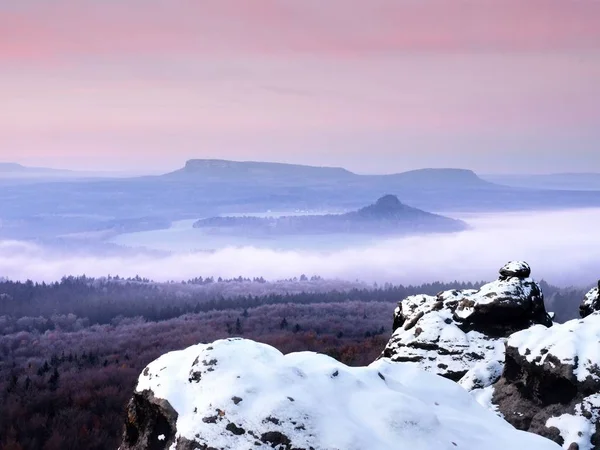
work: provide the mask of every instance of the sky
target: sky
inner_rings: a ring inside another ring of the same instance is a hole
[[[171,171],[193,157],[275,161],[346,167],[360,173],[386,173],[425,167],[464,167],[483,173],[532,173],[600,171],[600,0],[31,0],[1,0],[0,9],[0,160],[30,165],[92,170]]]

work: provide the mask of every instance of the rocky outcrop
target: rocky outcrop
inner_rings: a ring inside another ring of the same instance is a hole
[[[469,390],[487,387],[499,379],[503,369],[505,340],[511,333],[539,324],[547,328],[553,324],[545,309],[542,291],[538,284],[530,278],[531,269],[526,262],[510,262],[501,268],[499,279],[483,286],[478,290],[446,291],[435,296],[419,295],[408,297],[401,302],[395,312],[394,323],[394,332],[382,355],[396,362],[410,362],[424,369],[457,381]]]
[[[395,361],[407,362],[456,381],[472,393],[483,405],[500,414],[516,428],[545,436],[571,450],[592,450],[600,447],[600,288],[592,289],[586,296],[580,308],[583,319],[553,325],[545,309],[541,288],[530,278],[531,270],[525,262],[510,262],[500,269],[500,278],[478,290],[446,291],[435,296],[417,295],[403,300],[395,311],[394,332],[382,355]]]
[[[596,311],[600,311],[600,279],[598,282],[598,287],[591,290],[586,294],[584,300],[580,306],[580,315],[584,318],[590,315]]]
[[[595,312],[585,318],[571,321],[548,328],[539,325],[514,334],[507,340],[505,366],[501,379],[493,388],[492,402],[506,419],[518,429],[530,431],[550,438],[567,448],[576,448],[580,450],[600,449],[600,312]]]
[[[134,397],[130,403],[122,450],[144,449],[213,450],[263,449],[294,450],[411,450],[417,448],[479,450],[505,450],[511,448],[529,448],[539,450],[558,450],[556,444],[544,438],[516,430],[498,416],[482,407],[463,389],[450,381],[406,364],[397,364],[383,358],[366,367],[355,368],[346,366],[326,356],[307,352],[284,355],[272,347],[243,339],[228,339],[206,345],[202,344],[164,355],[149,365],[140,376]]]

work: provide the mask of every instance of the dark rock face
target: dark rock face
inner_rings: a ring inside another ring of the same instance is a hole
[[[510,262],[500,269],[500,278],[496,281],[483,286],[478,290],[453,290],[440,293],[436,296],[418,295],[405,298],[396,309],[394,320],[394,333],[382,355],[395,361],[412,362],[425,369],[459,382],[469,390],[488,386],[497,380],[502,372],[505,339],[514,332],[539,324],[549,327],[553,324],[545,309],[543,294],[539,285],[529,278],[531,270],[526,262]]]
[[[600,279],[598,282],[598,287],[591,290],[585,296],[584,300],[580,306],[580,315],[584,318],[590,315],[596,311],[600,311]]]
[[[507,342],[504,371],[500,380],[494,386],[492,401],[508,422],[519,429],[542,435],[570,448],[595,449],[600,447],[600,312],[596,312],[582,320],[574,320],[549,329],[534,327],[511,336]]]
[[[176,423],[178,415],[167,400],[155,398],[153,392],[148,389],[140,393],[135,392],[127,407],[127,419],[122,444],[119,450],[166,450],[173,444],[176,433]]]

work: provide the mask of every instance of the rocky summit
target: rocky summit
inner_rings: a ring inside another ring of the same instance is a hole
[[[125,433],[121,449],[230,450],[264,449],[293,450],[405,450],[424,449],[501,450],[526,448],[540,450],[559,450],[555,443],[536,435],[516,430],[498,416],[482,407],[463,389],[454,383],[409,365],[395,363],[386,359],[379,360],[366,367],[348,367],[327,356],[306,352],[284,355],[270,346],[243,339],[227,339],[208,344],[201,344],[164,355],[149,365],[142,373],[129,407]]]
[[[500,279],[482,286],[479,290],[454,290],[442,292],[436,296],[418,295],[409,297],[400,302],[394,316],[394,332],[382,355],[394,361],[412,363],[422,368],[459,382],[469,389],[483,388],[495,382],[502,374],[506,338],[514,332],[525,329],[535,324],[548,327],[553,324],[545,309],[541,287],[529,277],[531,270],[525,262],[510,262],[500,269]]]
[[[512,261],[501,268],[499,280],[482,286],[480,290],[446,291],[435,296],[419,295],[406,298],[399,305],[394,314],[394,332],[382,355],[394,361],[408,363],[457,381],[485,406],[496,412],[517,428],[548,437],[569,450],[592,450],[600,448],[600,311],[599,288],[594,288],[585,297],[580,307],[582,319],[554,325],[544,307],[544,297],[539,285],[530,278],[531,270],[526,262]]]

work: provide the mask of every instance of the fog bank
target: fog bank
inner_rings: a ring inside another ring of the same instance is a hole
[[[418,283],[433,281],[469,281],[490,280],[496,277],[497,269],[510,259],[524,259],[532,265],[534,277],[559,285],[590,285],[600,278],[600,234],[597,230],[600,222],[600,209],[507,214],[470,215],[461,217],[471,225],[472,229],[461,233],[419,236],[380,240],[368,245],[355,246],[350,241],[345,249],[330,251],[306,250],[279,250],[254,246],[222,248],[212,253],[194,252],[177,252],[164,256],[152,256],[144,253],[113,256],[67,253],[49,249],[33,243],[13,241],[0,241],[0,277],[23,280],[52,281],[69,274],[95,276],[118,275],[125,277],[138,275],[159,281],[183,280],[199,276],[229,277],[264,277],[271,280],[306,275],[319,275],[326,278],[358,279],[369,282]]]

